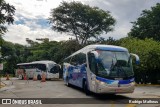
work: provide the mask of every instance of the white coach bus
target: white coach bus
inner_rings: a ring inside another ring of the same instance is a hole
[[[108,45],[89,45],[74,53],[65,59],[63,65],[63,77],[66,84],[68,86],[71,84],[79,87],[85,90],[86,94],[89,94],[90,91],[96,93],[132,93],[134,90],[134,85],[135,81],[134,78],[134,74],[132,66],[132,57],[130,56],[134,56],[136,58],[136,62],[139,63],[139,57],[135,54],[129,53],[127,49],[123,47]]]
[[[59,78],[59,74],[60,68],[58,64],[57,65],[54,61],[50,61],[46,60],[48,61],[36,61],[28,63],[21,63],[17,64],[17,68],[15,73],[16,77],[20,78],[18,79],[23,79],[25,72],[27,76],[27,78],[33,79],[32,78],[36,75],[38,80],[41,80],[42,73],[45,73],[46,77],[46,79],[48,79]]]

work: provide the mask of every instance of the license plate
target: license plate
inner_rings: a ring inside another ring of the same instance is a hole
[[[123,89],[117,89],[114,91],[119,92],[123,91],[121,90]]]

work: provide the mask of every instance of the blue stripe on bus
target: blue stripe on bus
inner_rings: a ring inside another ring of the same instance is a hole
[[[101,50],[112,51],[129,51],[125,48],[121,48],[115,47],[96,47],[97,50]]]
[[[113,82],[118,81],[118,84],[128,84],[132,82],[134,82],[134,78],[126,80],[113,80],[107,79],[100,77],[96,76],[96,79],[100,81],[104,82],[108,84],[112,84]]]

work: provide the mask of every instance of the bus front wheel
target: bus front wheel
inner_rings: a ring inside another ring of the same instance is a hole
[[[37,77],[38,80],[41,80],[41,76],[39,74]]]
[[[90,95],[90,91],[88,89],[87,81],[84,81],[83,88],[86,94],[86,95]]]

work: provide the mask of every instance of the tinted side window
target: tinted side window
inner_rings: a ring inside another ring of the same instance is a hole
[[[71,60],[71,63],[69,64],[76,66],[77,64],[77,56],[73,56]]]
[[[80,53],[72,57],[71,62],[71,64],[75,66],[84,64],[85,62],[86,64],[86,55],[84,53]]]
[[[81,65],[85,63],[86,63],[86,54],[82,53],[79,53],[78,56],[78,63]]]
[[[91,71],[92,72],[96,74],[97,65],[95,64],[97,64],[96,61],[95,57],[93,53],[88,53],[88,55],[89,67]]]
[[[36,64],[36,68],[39,68],[37,69],[44,71],[42,72],[46,72],[46,65],[44,64]]]
[[[71,57],[67,58],[63,61],[66,63],[70,63]]]

